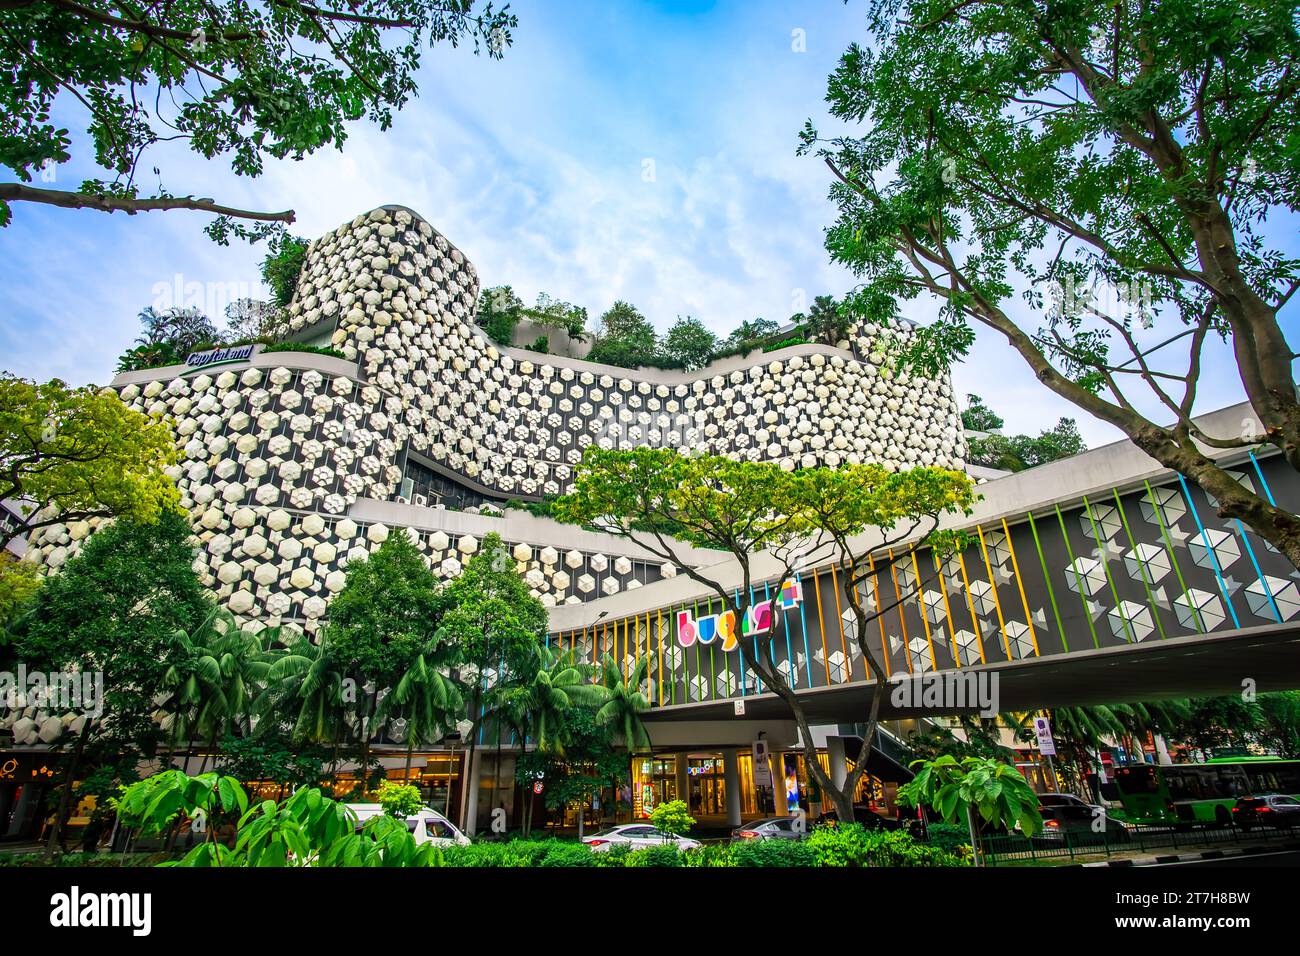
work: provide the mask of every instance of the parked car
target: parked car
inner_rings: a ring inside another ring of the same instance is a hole
[[[1300,827],[1300,801],[1291,795],[1274,794],[1239,797],[1231,810],[1234,823],[1245,831],[1255,826],[1288,827]]]
[[[644,823],[621,824],[585,838],[581,841],[596,852],[606,852],[614,845],[627,845],[635,849],[667,845],[674,845],[679,852],[700,847],[700,842],[690,838],[676,835]]]
[[[887,817],[867,806],[862,804],[856,804],[854,808],[854,821],[868,829],[879,830],[896,830],[901,829],[912,831],[919,826],[918,822],[912,819],[900,820]],[[813,822],[813,826],[834,825],[838,820],[838,814],[836,810],[830,809],[817,816]]]
[[[472,841],[466,836],[442,814],[429,808],[424,808],[406,819],[407,828],[415,837],[417,844],[431,843],[437,846],[469,845]],[[357,831],[359,832],[367,821],[384,813],[380,804],[348,804],[357,815]]]
[[[808,828],[806,821],[800,826],[795,826],[799,818],[792,816],[778,816],[753,821],[732,830],[731,837],[732,842],[741,842],[773,839],[798,840],[806,837]]]

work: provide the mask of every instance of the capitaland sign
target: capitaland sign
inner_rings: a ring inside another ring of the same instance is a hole
[[[774,612],[777,605],[784,611],[799,605],[803,599],[801,582],[795,578],[784,582],[777,597],[753,603],[746,611],[738,633],[735,612],[729,609],[718,613],[697,617],[692,609],[683,609],[676,612],[676,627],[678,643],[685,648],[695,644],[710,645],[719,641],[721,651],[730,652],[739,647],[739,637],[760,637],[771,633],[775,624]]]
[[[215,364],[246,360],[251,357],[255,348],[254,344],[242,345],[211,349],[206,351],[190,353],[186,359],[185,364],[190,367],[202,367]]]

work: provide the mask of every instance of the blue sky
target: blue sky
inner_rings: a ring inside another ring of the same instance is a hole
[[[312,238],[381,203],[402,203],[422,213],[475,263],[485,286],[509,283],[529,302],[541,291],[600,313],[616,298],[628,299],[664,330],[680,315],[695,315],[721,335],[755,315],[783,319],[816,294],[841,294],[854,284],[847,272],[828,263],[821,232],[833,220],[824,165],[793,154],[804,118],[824,119],[825,80],[849,41],[865,39],[862,6],[857,0],[679,2],[513,0],[521,24],[502,62],[441,48],[426,53],[419,93],[386,135],[359,123],[341,152],[329,149],[299,162],[270,162],[264,176],[250,181],[171,145],[157,149],[141,166],[160,165],[165,188],[238,206],[297,210],[295,232]],[[13,226],[0,232],[0,368],[31,378],[106,383],[120,353],[137,334],[136,313],[180,279],[260,292],[258,248],[216,246],[203,235],[201,214],[155,213],[131,217],[18,205]],[[988,334],[953,375],[958,393],[981,393],[1017,432],[1048,428],[1060,415],[1075,415],[1091,444],[1118,437],[1045,391],[1003,343]],[[1229,356],[1220,350],[1208,365],[1200,407],[1210,409],[1240,398]],[[69,187],[97,173],[76,161],[60,169],[56,186]],[[803,31],[804,52],[793,50],[795,31]],[[79,117],[70,111],[62,121],[76,131]],[[642,173],[653,162],[653,182]]]

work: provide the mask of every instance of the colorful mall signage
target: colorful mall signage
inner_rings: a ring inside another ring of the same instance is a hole
[[[186,357],[185,365],[192,367],[202,367],[210,365],[250,359],[254,350],[254,344],[226,347],[191,353]]]
[[[710,645],[720,640],[722,651],[729,652],[738,648],[738,637],[759,637],[770,633],[774,626],[774,605],[778,603],[784,611],[800,604],[803,599],[801,582],[796,578],[784,581],[778,597],[754,603],[746,611],[739,634],[736,629],[736,616],[734,611],[728,610],[698,618],[692,609],[680,609],[676,615],[678,643],[684,648],[695,644]]]

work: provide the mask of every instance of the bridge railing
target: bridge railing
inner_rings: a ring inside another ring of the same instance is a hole
[[[1234,826],[1219,826],[1178,828],[1173,826],[1128,826],[1115,823],[1100,832],[1085,830],[1070,830],[1027,837],[1020,833],[981,836],[981,845],[990,863],[997,864],[1029,863],[1041,859],[1100,859],[1123,853],[1196,848],[1211,852],[1215,849],[1251,847],[1261,850],[1275,846],[1300,849],[1300,825],[1289,827],[1258,827],[1247,830]]]

